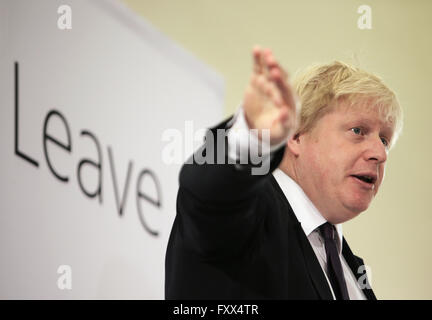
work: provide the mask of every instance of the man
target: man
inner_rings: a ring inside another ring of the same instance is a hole
[[[271,51],[254,48],[254,71],[246,91],[242,107],[233,119],[225,122],[210,131],[216,136],[216,129],[228,128],[228,157],[225,164],[193,163],[184,165],[181,171],[177,203],[177,212],[167,249],[165,294],[167,299],[375,299],[375,295],[365,279],[364,262],[352,253],[342,234],[341,223],[349,220],[366,210],[379,188],[384,175],[384,168],[390,147],[394,144],[401,129],[401,110],[394,93],[373,75],[339,62],[313,67],[296,81],[294,92],[288,82],[287,75],[275,59]],[[255,146],[262,147],[263,162],[268,160],[270,164],[267,174],[252,174],[253,165],[229,161],[238,159],[245,150],[250,153]],[[217,158],[226,139],[206,140],[205,144],[196,154],[205,153],[207,158]],[[245,129],[258,129],[258,135],[248,134],[245,140]],[[298,109],[297,98],[302,105]]]

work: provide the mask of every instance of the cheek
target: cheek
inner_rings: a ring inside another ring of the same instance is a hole
[[[334,176],[336,171],[335,164],[335,160],[328,151],[320,150],[312,150],[308,157],[308,167],[304,169],[309,171],[313,175],[315,180],[315,184],[320,185],[331,184],[334,180]]]
[[[335,186],[340,185],[341,181],[344,177],[344,173],[349,165],[352,165],[347,158],[347,155],[351,153],[346,151],[346,146],[334,137],[328,136],[325,140],[321,139],[309,140],[309,143],[303,151],[304,158],[303,161],[303,170],[314,180],[312,183],[324,192],[334,188]]]
[[[339,153],[335,150],[326,149],[321,151],[316,158],[317,164],[320,168],[321,178],[326,180],[319,182],[324,185],[325,183],[329,184],[333,186],[340,183],[340,179],[344,177],[342,174],[346,165],[346,161],[343,157],[344,155]]]

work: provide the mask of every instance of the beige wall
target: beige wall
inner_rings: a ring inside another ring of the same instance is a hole
[[[429,275],[432,262],[431,238],[432,224],[428,202],[431,195],[432,170],[428,164],[432,155],[430,125],[432,110],[428,97],[431,93],[432,19],[432,0],[382,0],[378,1],[330,0],[323,1],[315,0],[275,1],[247,0],[240,1],[224,0],[213,1],[209,0],[122,0],[129,6],[148,20],[160,30],[222,74],[226,81],[226,115],[232,113],[240,103],[251,69],[250,49],[255,44],[271,47],[284,66],[292,73],[315,62],[325,62],[337,59],[352,62],[383,77],[386,83],[397,92],[405,113],[405,124],[404,131],[395,149],[390,153],[385,180],[380,193],[368,211],[344,225],[344,232],[354,252],[363,257],[372,270],[372,284],[378,297],[382,299],[432,299],[432,281]],[[361,30],[357,28],[358,8],[362,3],[372,7],[372,30]]]

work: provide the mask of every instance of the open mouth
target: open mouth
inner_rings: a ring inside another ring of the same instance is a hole
[[[374,184],[376,180],[376,178],[372,176],[366,175],[351,175],[355,178],[369,184]]]

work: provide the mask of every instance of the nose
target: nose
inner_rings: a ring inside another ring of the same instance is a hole
[[[379,164],[384,163],[387,159],[388,150],[387,148],[383,143],[380,137],[371,137],[367,142],[367,146],[365,152],[365,160],[370,161],[374,161],[378,163]]]

